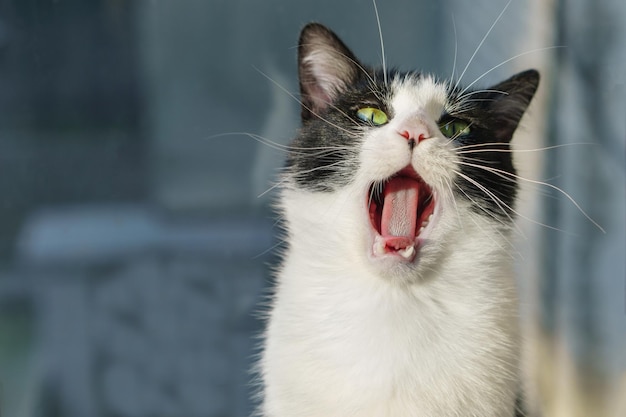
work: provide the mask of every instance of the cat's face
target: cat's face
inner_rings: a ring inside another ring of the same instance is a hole
[[[446,251],[445,246],[459,239],[465,228],[489,228],[507,230],[511,225],[516,186],[509,142],[537,87],[538,73],[529,70],[487,90],[469,91],[418,73],[384,72],[365,68],[334,34],[321,25],[311,24],[303,30],[300,41],[299,64],[303,126],[288,157],[287,166],[292,189],[310,194],[347,196],[353,204],[345,205],[355,213],[343,213],[355,223],[352,242],[374,267],[384,270],[410,271],[426,264],[434,264]]]

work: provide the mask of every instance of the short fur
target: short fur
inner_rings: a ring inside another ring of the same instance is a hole
[[[538,72],[530,70],[486,90],[469,92],[421,73],[383,72],[364,67],[334,33],[319,24],[310,24],[302,30],[299,53],[303,127],[292,144],[278,207],[285,220],[287,248],[277,277],[260,365],[264,399],[259,413],[265,417],[444,417],[448,416],[513,417],[520,388],[518,365],[520,345],[517,317],[517,297],[513,275],[510,239],[516,187],[509,142],[538,85]],[[371,252],[377,238],[367,211],[373,187],[380,186],[408,166],[431,188],[436,208],[419,244],[416,259],[409,263],[393,256],[377,256]],[[388,123],[377,127],[359,120],[354,113],[361,107],[378,107],[390,117]],[[443,136],[439,127],[448,120],[463,120],[471,125],[470,133],[454,140]],[[425,140],[409,142],[401,133],[405,130],[427,132]]]

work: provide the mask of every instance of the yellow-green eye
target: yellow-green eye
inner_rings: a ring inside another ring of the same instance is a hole
[[[470,133],[470,128],[468,123],[460,120],[452,120],[445,123],[440,124],[439,127],[443,135],[449,138],[454,138],[466,135]]]
[[[365,122],[368,122],[376,126],[379,126],[388,123],[388,117],[386,113],[379,109],[371,107],[367,107],[358,109],[356,114],[359,119]]]

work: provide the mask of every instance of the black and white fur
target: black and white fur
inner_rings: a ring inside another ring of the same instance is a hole
[[[488,89],[467,91],[423,73],[373,70],[361,64],[335,34],[317,23],[303,28],[299,45],[299,68],[302,108],[302,127],[290,148],[278,207],[285,220],[287,248],[277,276],[260,364],[264,400],[259,413],[265,417],[445,417],[450,416],[511,417],[516,414],[516,399],[520,391],[519,362],[520,344],[511,242],[516,185],[509,142],[539,83],[537,71],[526,71]],[[432,217],[418,238],[417,255],[411,260],[376,252],[377,234],[371,225],[367,207],[374,190],[409,166],[431,189],[435,204]],[[355,110],[363,106],[380,108],[389,116],[389,122],[379,127],[364,123],[355,116]],[[458,138],[445,138],[438,127],[449,118],[468,122],[472,133]],[[420,131],[424,140],[407,140],[405,131]]]

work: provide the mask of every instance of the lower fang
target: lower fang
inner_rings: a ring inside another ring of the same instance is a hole
[[[433,214],[430,214],[427,219],[424,220],[421,225],[422,227],[426,227],[432,219],[433,218]]]
[[[411,259],[415,253],[415,249],[414,246],[409,246],[404,249],[397,252],[399,255],[406,259]]]
[[[384,241],[380,240],[377,239],[374,244],[373,249],[374,255],[379,256],[383,255],[386,253]]]

